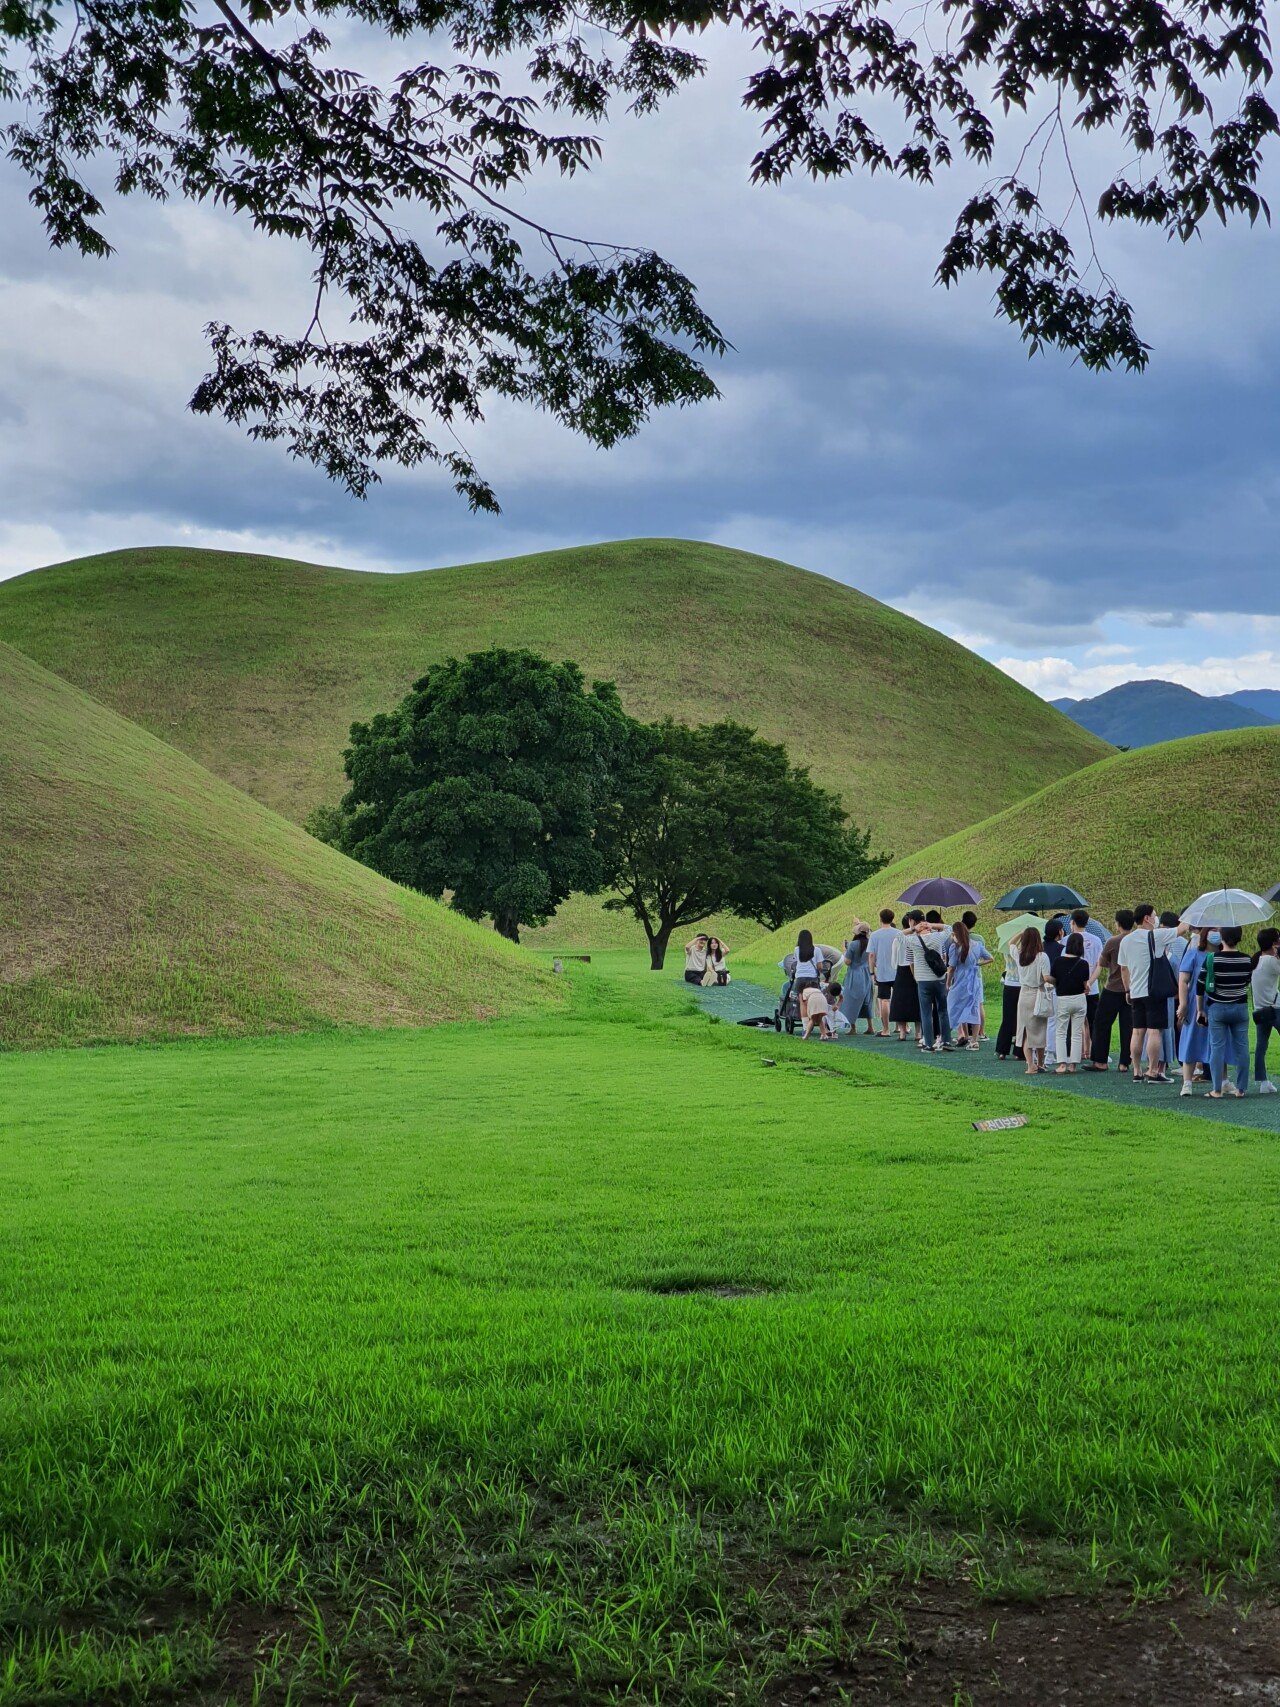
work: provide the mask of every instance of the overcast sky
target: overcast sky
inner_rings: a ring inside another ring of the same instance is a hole
[[[751,188],[752,121],[736,108],[745,64],[740,49],[716,43],[711,76],[654,118],[606,129],[604,163],[586,180],[531,188],[525,208],[601,237],[654,246],[689,273],[735,349],[716,369],[721,401],[658,418],[631,445],[598,453],[534,415],[502,408],[468,440],[505,507],[499,519],[476,519],[434,473],[393,474],[361,504],[308,469],[184,408],[206,364],[201,327],[211,318],[284,329],[305,323],[305,258],[207,210],[126,202],[111,217],[117,256],[104,264],[49,252],[14,167],[0,166],[0,577],[104,548],[174,542],[259,549],[369,569],[418,569],[616,537],[664,535],[712,540],[775,556],[848,582],[957,637],[1045,695],[1092,693],[1138,675],[1169,677],[1207,692],[1280,684],[1280,235],[1259,229],[1215,230],[1186,250],[1150,233],[1103,231],[1103,259],[1133,302],[1154,356],[1146,375],[1095,376],[1057,355],[1028,360],[1012,329],[993,318],[988,284],[941,292],[931,275],[966,186],[954,179],[927,190],[886,181]]]

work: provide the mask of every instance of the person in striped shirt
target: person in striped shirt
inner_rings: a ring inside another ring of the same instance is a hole
[[[1236,1086],[1225,1088],[1235,1097],[1244,1097],[1249,1077],[1248,1046],[1248,998],[1252,975],[1252,958],[1240,951],[1241,929],[1235,925],[1221,929],[1222,948],[1209,955],[1199,975],[1197,984],[1209,1030],[1212,1088],[1206,1095],[1215,1100],[1223,1099],[1228,1041],[1236,1066]]]

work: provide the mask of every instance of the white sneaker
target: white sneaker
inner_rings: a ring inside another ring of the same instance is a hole
[[[937,1041],[932,1047],[932,1052],[936,1052],[940,1053],[943,1049],[943,1045],[941,1041]]]
[[[1277,1086],[1269,1080],[1259,1082],[1257,1089],[1258,1094],[1264,1095],[1277,1094]]]
[[[1179,1093],[1180,1097],[1189,1097],[1194,1094],[1193,1085],[1189,1082],[1183,1080]]]

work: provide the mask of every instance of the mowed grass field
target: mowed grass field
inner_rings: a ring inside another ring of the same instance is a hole
[[[579,663],[588,677],[615,680],[628,710],[644,719],[671,715],[692,723],[731,717],[760,729],[832,787],[885,851],[903,854],[999,809],[1109,751],[1104,744],[967,649],[846,585],[752,554],[690,541],[636,540],[398,576],[359,573],[276,559],[171,547],[119,552],[46,568],[0,584],[0,638],[296,822],[343,792],[342,755],[351,722],[396,704],[430,661],[496,645],[520,646]],[[543,940],[597,947],[643,940],[635,923],[576,900]],[[965,786],[938,786],[939,730],[946,730],[947,767]]]
[[[214,1032],[243,1033],[322,1026],[409,1025],[514,1011],[558,999],[552,974],[485,929],[339,855],[175,750],[0,642],[0,1049]]]
[[[854,916],[877,922],[881,907],[900,908],[895,898],[917,879],[944,875],[974,884],[984,897],[979,924],[992,947],[999,918],[990,905],[1020,882],[1067,882],[1085,897],[1097,919],[1110,924],[1116,908],[1149,899],[1158,909],[1180,911],[1207,889],[1232,885],[1264,894],[1280,876],[1280,728],[1257,728],[1189,738],[1116,755],[1046,787],[1009,809],[882,869],[871,879],[776,933],[761,937],[741,936],[742,962],[762,973],[794,945],[797,925],[809,924],[818,940],[842,945]]]
[[[927,1657],[902,1645],[893,1599],[903,1582],[942,1577],[972,1596],[1038,1593],[1055,1584],[1218,1587],[1231,1578],[1253,1599],[1276,1583],[1280,1150],[1262,1134],[1042,1097],[1029,1128],[979,1135],[970,1121],[1014,1110],[1018,1091],[750,1034],[693,1016],[673,985],[574,972],[568,1013],[422,1031],[298,1036],[0,1058],[4,1264],[0,1264],[0,1701],[219,1700],[627,1699],[711,1703],[840,1696],[870,1674],[890,1699]],[[986,1628],[1014,1615],[992,1603]]]

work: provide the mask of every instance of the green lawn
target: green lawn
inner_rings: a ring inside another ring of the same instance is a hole
[[[370,1699],[509,1677],[514,1701],[531,1689],[678,1701],[755,1700],[784,1678],[836,1669],[883,1637],[882,1585],[925,1571],[983,1582],[1275,1580],[1280,1152],[1268,1135],[1044,1096],[1025,1130],[978,1135],[970,1121],[1016,1107],[1017,1090],[709,1024],[668,981],[574,973],[570,1012],[434,1028],[1,1057],[0,1508],[0,1703],[208,1692],[205,1700]]]

